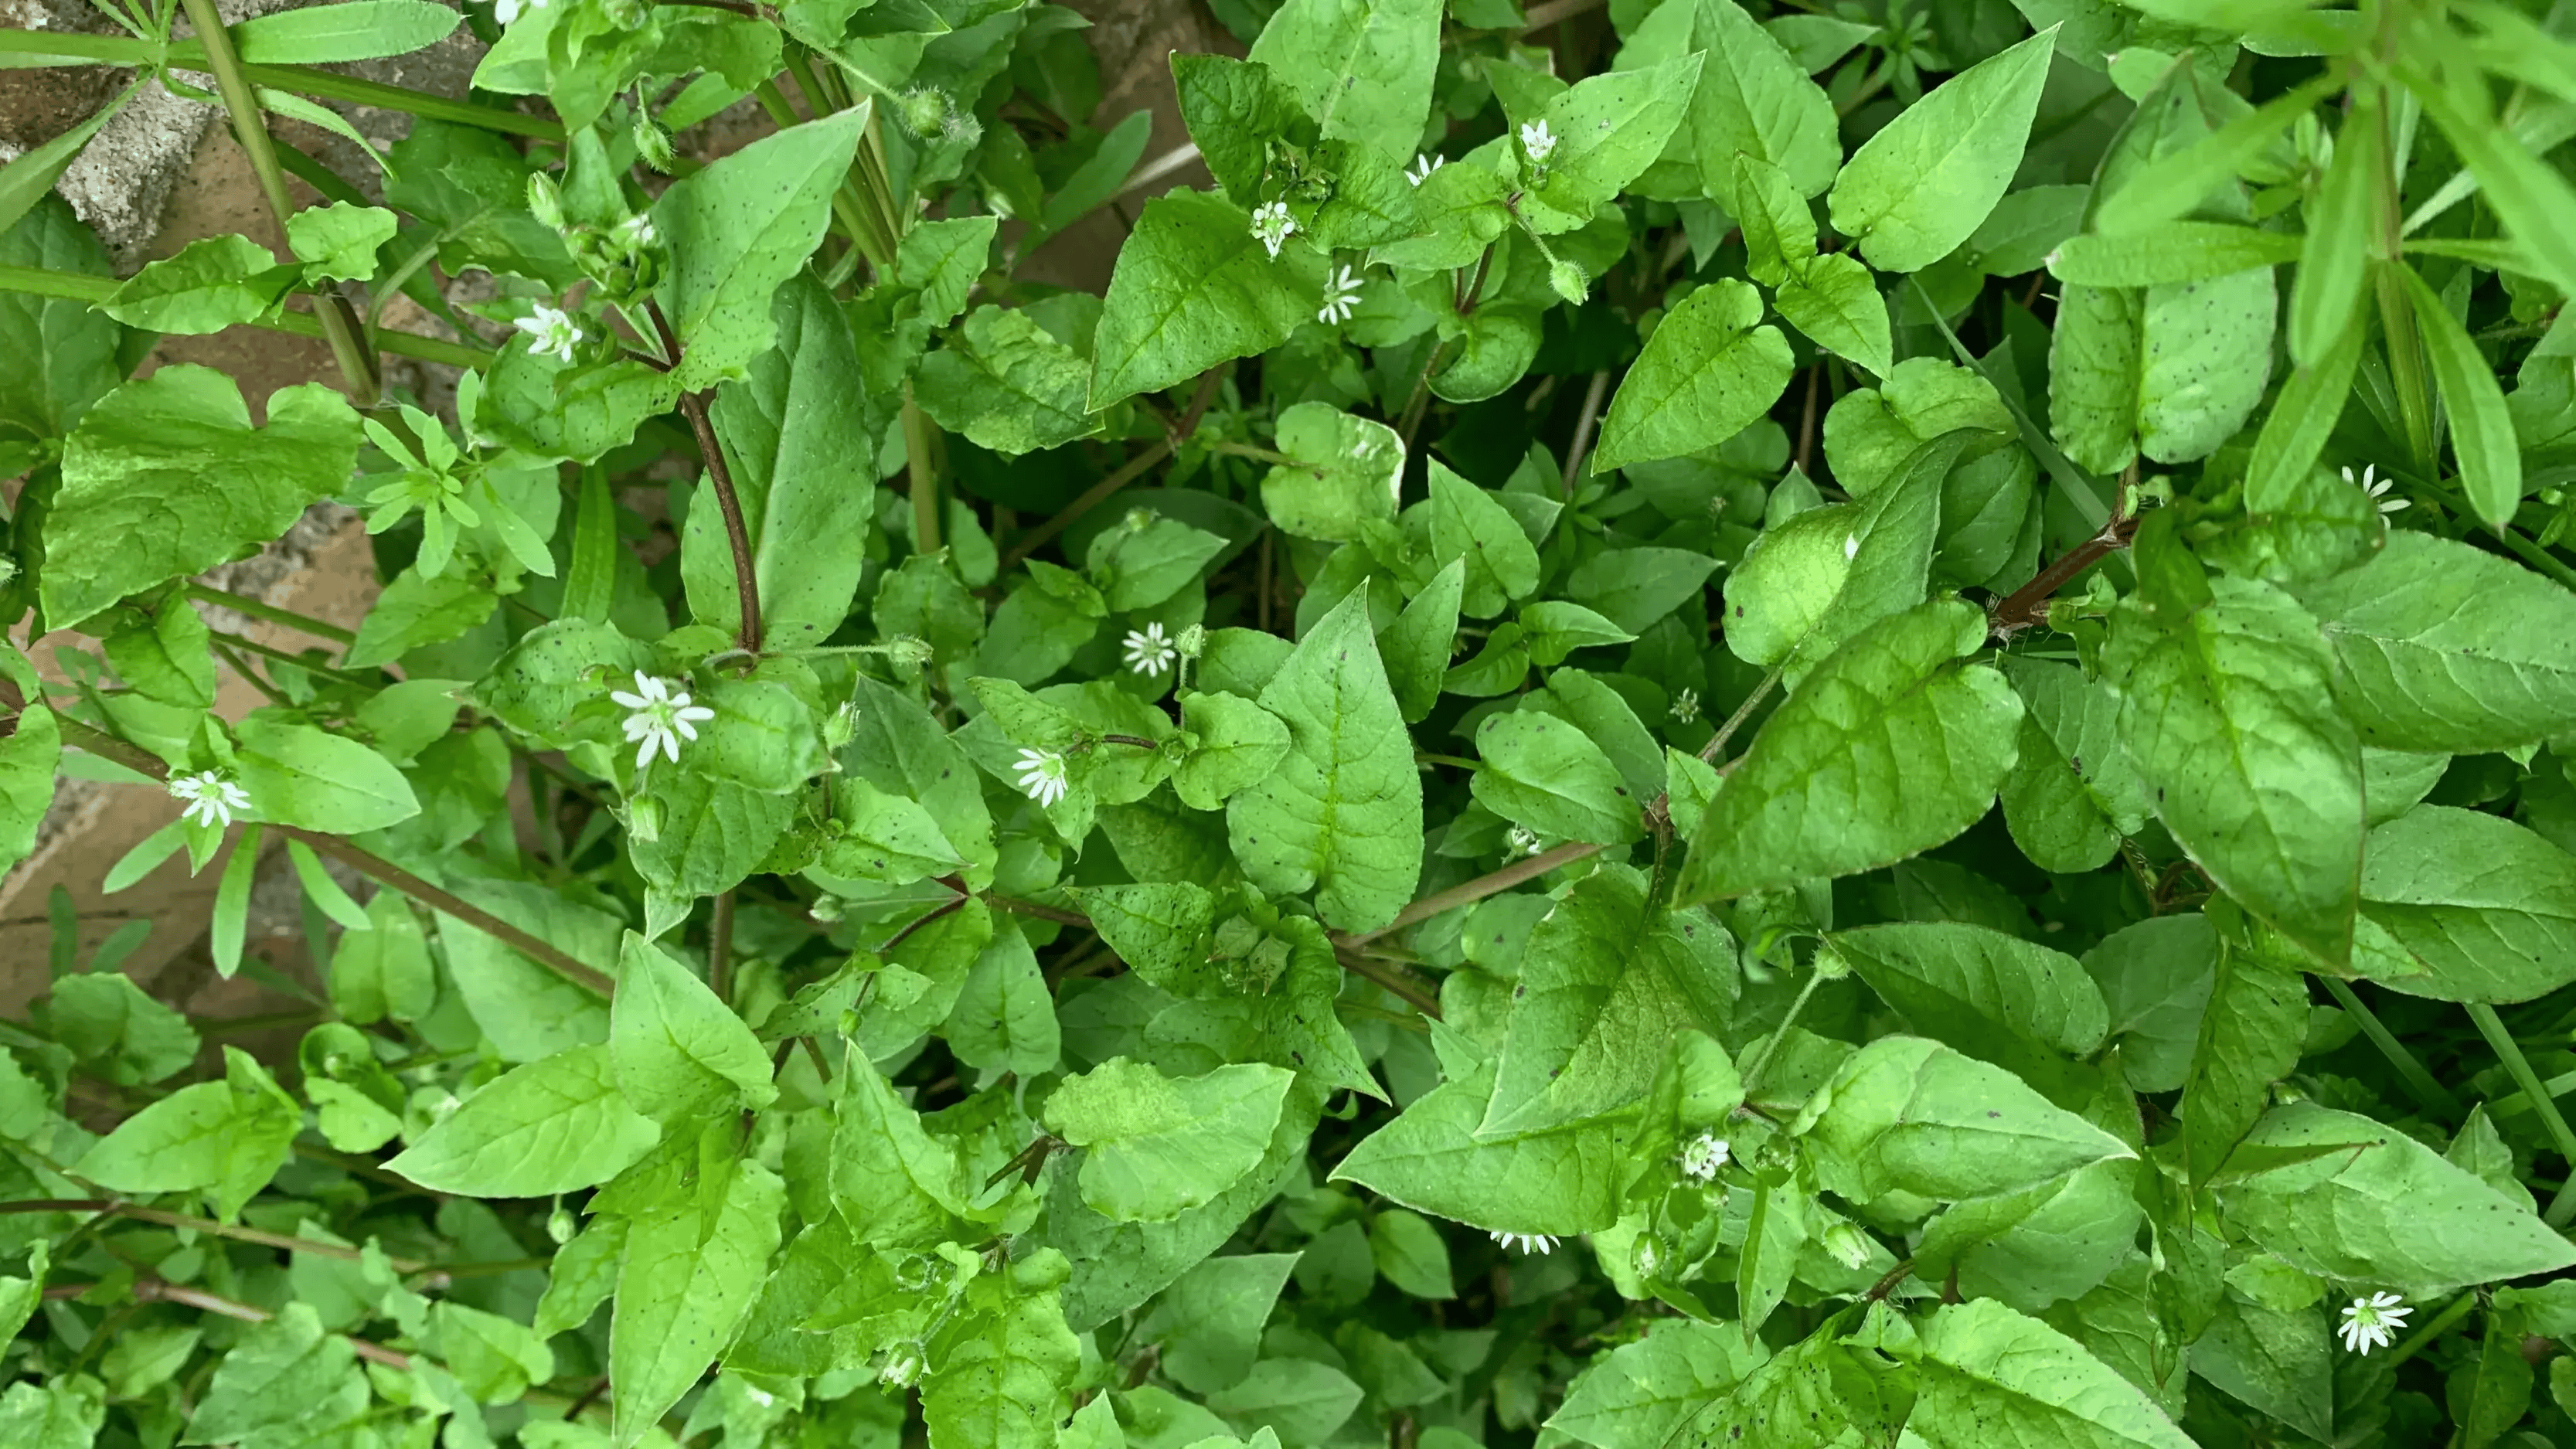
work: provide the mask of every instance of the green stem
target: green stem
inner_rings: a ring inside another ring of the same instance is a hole
[[[927,555],[940,549],[941,528],[939,479],[930,454],[933,443],[932,424],[921,411],[908,381],[904,389],[901,418],[904,439],[916,551]]]
[[[357,1262],[364,1258],[357,1249],[109,1200],[0,1200],[0,1214],[93,1212],[285,1250]],[[425,1270],[430,1265],[399,1258],[388,1258],[388,1264],[398,1272],[408,1274]]]
[[[2434,1078],[2409,1048],[2391,1033],[2348,984],[2334,977],[2321,975],[2317,978],[2371,1041],[2384,1054],[2421,1105],[2454,1122],[2465,1114],[2455,1097]]]
[[[2502,1023],[2492,1004],[2467,1002],[2465,1009],[2475,1025],[2537,1110],[2552,1141],[2572,1170],[2568,1181],[2561,1186],[2544,1215],[2544,1221],[2553,1228],[2563,1227],[2576,1213],[2576,1135],[2523,1052]]]
[[[110,298],[119,286],[114,278],[25,266],[0,265],[0,291],[86,302],[94,305]],[[488,365],[493,355],[485,349],[399,332],[377,333],[380,351],[470,369]],[[243,325],[310,338],[324,338],[324,325],[314,314],[278,310]]]
[[[2014,417],[2022,440],[2046,466],[2051,476],[2092,530],[2101,530],[2112,518],[2112,509],[2104,501],[2098,488],[2100,481],[2073,463],[2016,399],[2016,392],[1998,387],[1998,393]],[[1908,278],[1917,299],[1962,365],[1992,383],[1982,361],[1969,351],[1948,324],[1918,278]]]
[[[1230,441],[1218,441],[1207,445],[1211,452],[1233,456],[1237,456],[1274,465],[1308,470],[1322,477],[1322,470],[1315,465],[1272,450]]]
[[[253,85],[234,49],[230,35],[211,0],[182,0],[239,140],[247,154],[266,201],[282,234],[295,209],[286,185],[286,177],[268,133]],[[334,292],[315,293],[315,317],[355,402],[360,408],[373,406],[381,393],[380,367],[345,299]]]
[[[1781,667],[1774,666],[1699,752],[1701,760],[1712,762],[1722,753],[1733,736],[1750,717],[1753,712],[1778,684],[1782,676]]]
[[[1741,1079],[1746,1099],[1750,1099],[1763,1071],[1787,1032],[1796,1022],[1812,996],[1827,977],[1821,970],[1811,970],[1807,981],[1803,984],[1777,1028],[1763,1042],[1758,1054],[1747,1064]]]
[[[2457,1323],[2474,1306],[2477,1294],[2473,1290],[2462,1293],[2395,1347],[2387,1363],[2387,1369],[2392,1370],[2412,1358],[2442,1333]]]
[[[340,682],[371,691],[382,688],[384,682],[380,679],[369,679],[355,673],[344,671],[288,651],[241,636],[213,630],[210,638],[232,647],[246,650]]]

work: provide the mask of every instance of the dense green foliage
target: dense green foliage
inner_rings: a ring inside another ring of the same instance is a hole
[[[1210,189],[1171,189],[1143,112],[1095,131],[1103,78],[1075,13],[1025,0],[351,1],[216,29],[210,0],[113,13],[127,35],[0,32],[0,64],[128,63],[227,107],[293,255],[218,236],[123,278],[50,187],[94,125],[0,171],[0,461],[17,474],[0,615],[75,642],[42,662],[1,648],[0,860],[28,853],[61,773],[168,793],[178,817],[110,873],[122,890],[176,854],[217,873],[212,959],[306,991],[244,953],[261,850],[293,867],[315,976],[301,1050],[263,1061],[148,996],[60,918],[49,993],[0,1037],[0,1433],[9,1449],[628,1449],[1226,1449],[2576,1444],[2576,1140],[2554,1096],[2576,1082],[2576,321],[2576,191],[2552,151],[2576,134],[2576,25],[2493,0],[2072,0],[1616,1],[1216,0],[1249,56],[1174,54],[1170,74]],[[204,585],[328,499],[363,513],[384,591],[353,633]],[[255,399],[202,366],[131,375],[155,337],[252,325],[323,337],[341,377]],[[314,96],[414,111],[365,194],[266,134],[265,113],[348,131]],[[464,102],[353,82],[329,64],[414,51],[466,23],[491,44]],[[1103,296],[1022,276],[1050,239],[1125,227]],[[777,130],[707,162],[706,122],[750,99]],[[447,365],[433,397],[384,384],[387,354]],[[219,662],[268,703],[218,717]],[[315,643],[245,640],[238,605]]]

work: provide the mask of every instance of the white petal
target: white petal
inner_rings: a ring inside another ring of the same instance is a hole
[[[630,710],[639,710],[647,707],[650,702],[639,696],[622,691],[612,690],[610,696],[613,703]]]
[[[706,721],[715,717],[715,712],[710,707],[691,706],[677,710],[674,719],[684,724],[695,721]]]
[[[642,743],[635,760],[635,767],[640,771],[649,765],[656,748],[657,741],[649,734],[634,737],[642,739]]]

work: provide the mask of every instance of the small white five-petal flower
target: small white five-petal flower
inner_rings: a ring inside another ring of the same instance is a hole
[[[1490,1233],[1491,1240],[1509,1250],[1545,1255],[1551,1253],[1558,1242],[1557,1238],[1542,1234],[1519,1234],[1496,1231]]]
[[[1526,827],[1514,825],[1507,834],[1507,844],[1515,854],[1534,856],[1540,853],[1541,845],[1537,834]]]
[[[1409,182],[1417,187],[1445,165],[1445,157],[1418,152],[1414,166],[1405,173]]]
[[[537,305],[529,316],[517,319],[513,325],[531,338],[530,351],[538,355],[552,355],[567,364],[573,361],[574,348],[584,337],[580,326],[567,312],[541,303]]]
[[[2401,1295],[2379,1291],[2367,1298],[2357,1297],[2342,1312],[2342,1322],[2338,1331],[2348,1351],[2366,1355],[2374,1348],[2388,1346],[2413,1309],[2405,1306]]]
[[[1668,709],[1669,716],[1678,723],[1687,724],[1697,719],[1700,712],[1700,702],[1696,691],[1685,685],[1675,692]]]
[[[657,751],[676,764],[682,739],[694,741],[698,736],[695,724],[715,718],[713,709],[693,705],[689,693],[675,689],[671,682],[639,671],[634,672],[635,692],[611,690],[610,700],[631,712],[623,724],[626,741],[639,744],[635,767],[645,768]]]
[[[1536,165],[1544,165],[1557,145],[1557,138],[1552,135],[1545,121],[1541,119],[1523,124],[1519,129],[1519,139],[1530,161]]]
[[[1286,239],[1300,228],[1282,201],[1273,201],[1256,208],[1252,214],[1251,223],[1252,234],[1264,245],[1269,256],[1275,259]]]
[[[1150,678],[1156,678],[1172,666],[1179,653],[1176,645],[1165,633],[1160,622],[1149,622],[1143,631],[1129,630],[1123,640],[1124,658],[1132,672]]]
[[[1019,777],[1016,786],[1042,808],[1050,808],[1065,796],[1069,788],[1066,762],[1062,753],[1023,748],[1012,768]]]
[[[636,213],[614,228],[613,234],[621,241],[637,247],[650,247],[658,241],[658,232],[647,213]]]
[[[1682,1175],[1700,1184],[1710,1182],[1731,1158],[1731,1148],[1725,1140],[1709,1133],[1703,1133],[1684,1146],[1680,1152],[1679,1164]]]
[[[174,776],[166,783],[169,795],[186,803],[181,818],[201,826],[230,827],[235,813],[249,809],[251,799],[241,786],[217,772],[208,771],[191,775]]]
[[[2378,510],[2383,514],[2390,514],[2411,507],[2411,501],[2404,498],[2387,498],[2395,479],[2375,479],[2375,464],[2366,465],[2358,479],[2347,465],[2341,469],[2343,480],[2361,487],[2377,504]]]
[[[1361,280],[1349,266],[1342,266],[1336,274],[1328,278],[1324,291],[1322,305],[1317,314],[1317,321],[1332,325],[1344,324],[1356,311],[1359,304]]]

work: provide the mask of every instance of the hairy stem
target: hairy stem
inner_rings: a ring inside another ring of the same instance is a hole
[[[1781,680],[1782,670],[1775,666],[1758,683],[1755,688],[1722,725],[1698,754],[1703,761],[1714,762],[1734,736]]]
[[[399,866],[338,837],[293,826],[271,824],[267,827],[285,838],[299,840],[320,853],[339,860],[375,880],[490,935],[571,980],[605,997],[614,993],[615,979],[586,965],[555,946],[426,881]],[[62,741],[156,779],[165,780],[168,768],[152,754],[80,721],[56,715]]]
[[[762,650],[763,634],[757,579],[748,533],[736,488],[711,424],[708,406],[709,392],[683,393],[679,402],[704,459],[709,483],[717,498],[733,563],[738,599],[737,646],[756,657]]]
[[[119,287],[114,278],[25,266],[0,265],[0,291],[81,301],[94,305],[108,299]],[[485,348],[397,331],[379,331],[374,335],[379,351],[464,368],[479,368],[490,362],[493,354]],[[314,339],[325,338],[324,325],[315,313],[273,311],[242,326]]]
[[[181,0],[202,47],[235,132],[247,154],[259,186],[282,234],[295,209],[286,185],[286,177],[268,133],[251,80],[246,75],[213,0]],[[378,363],[349,304],[335,290],[315,293],[315,316],[355,403],[362,408],[375,405],[383,385]]]
[[[1472,903],[1603,851],[1604,845],[1588,843],[1570,843],[1515,862],[1489,874],[1413,902],[1384,927],[1339,939],[1339,944],[1356,948],[1455,908]]]
[[[354,643],[356,636],[353,632],[314,618],[269,604],[263,601],[209,586],[195,581],[182,584],[182,591],[188,597],[293,629],[311,636],[345,644]]]
[[[924,554],[936,552],[941,546],[940,492],[937,472],[930,457],[933,426],[916,402],[910,382],[905,383],[901,415],[916,550]]]

